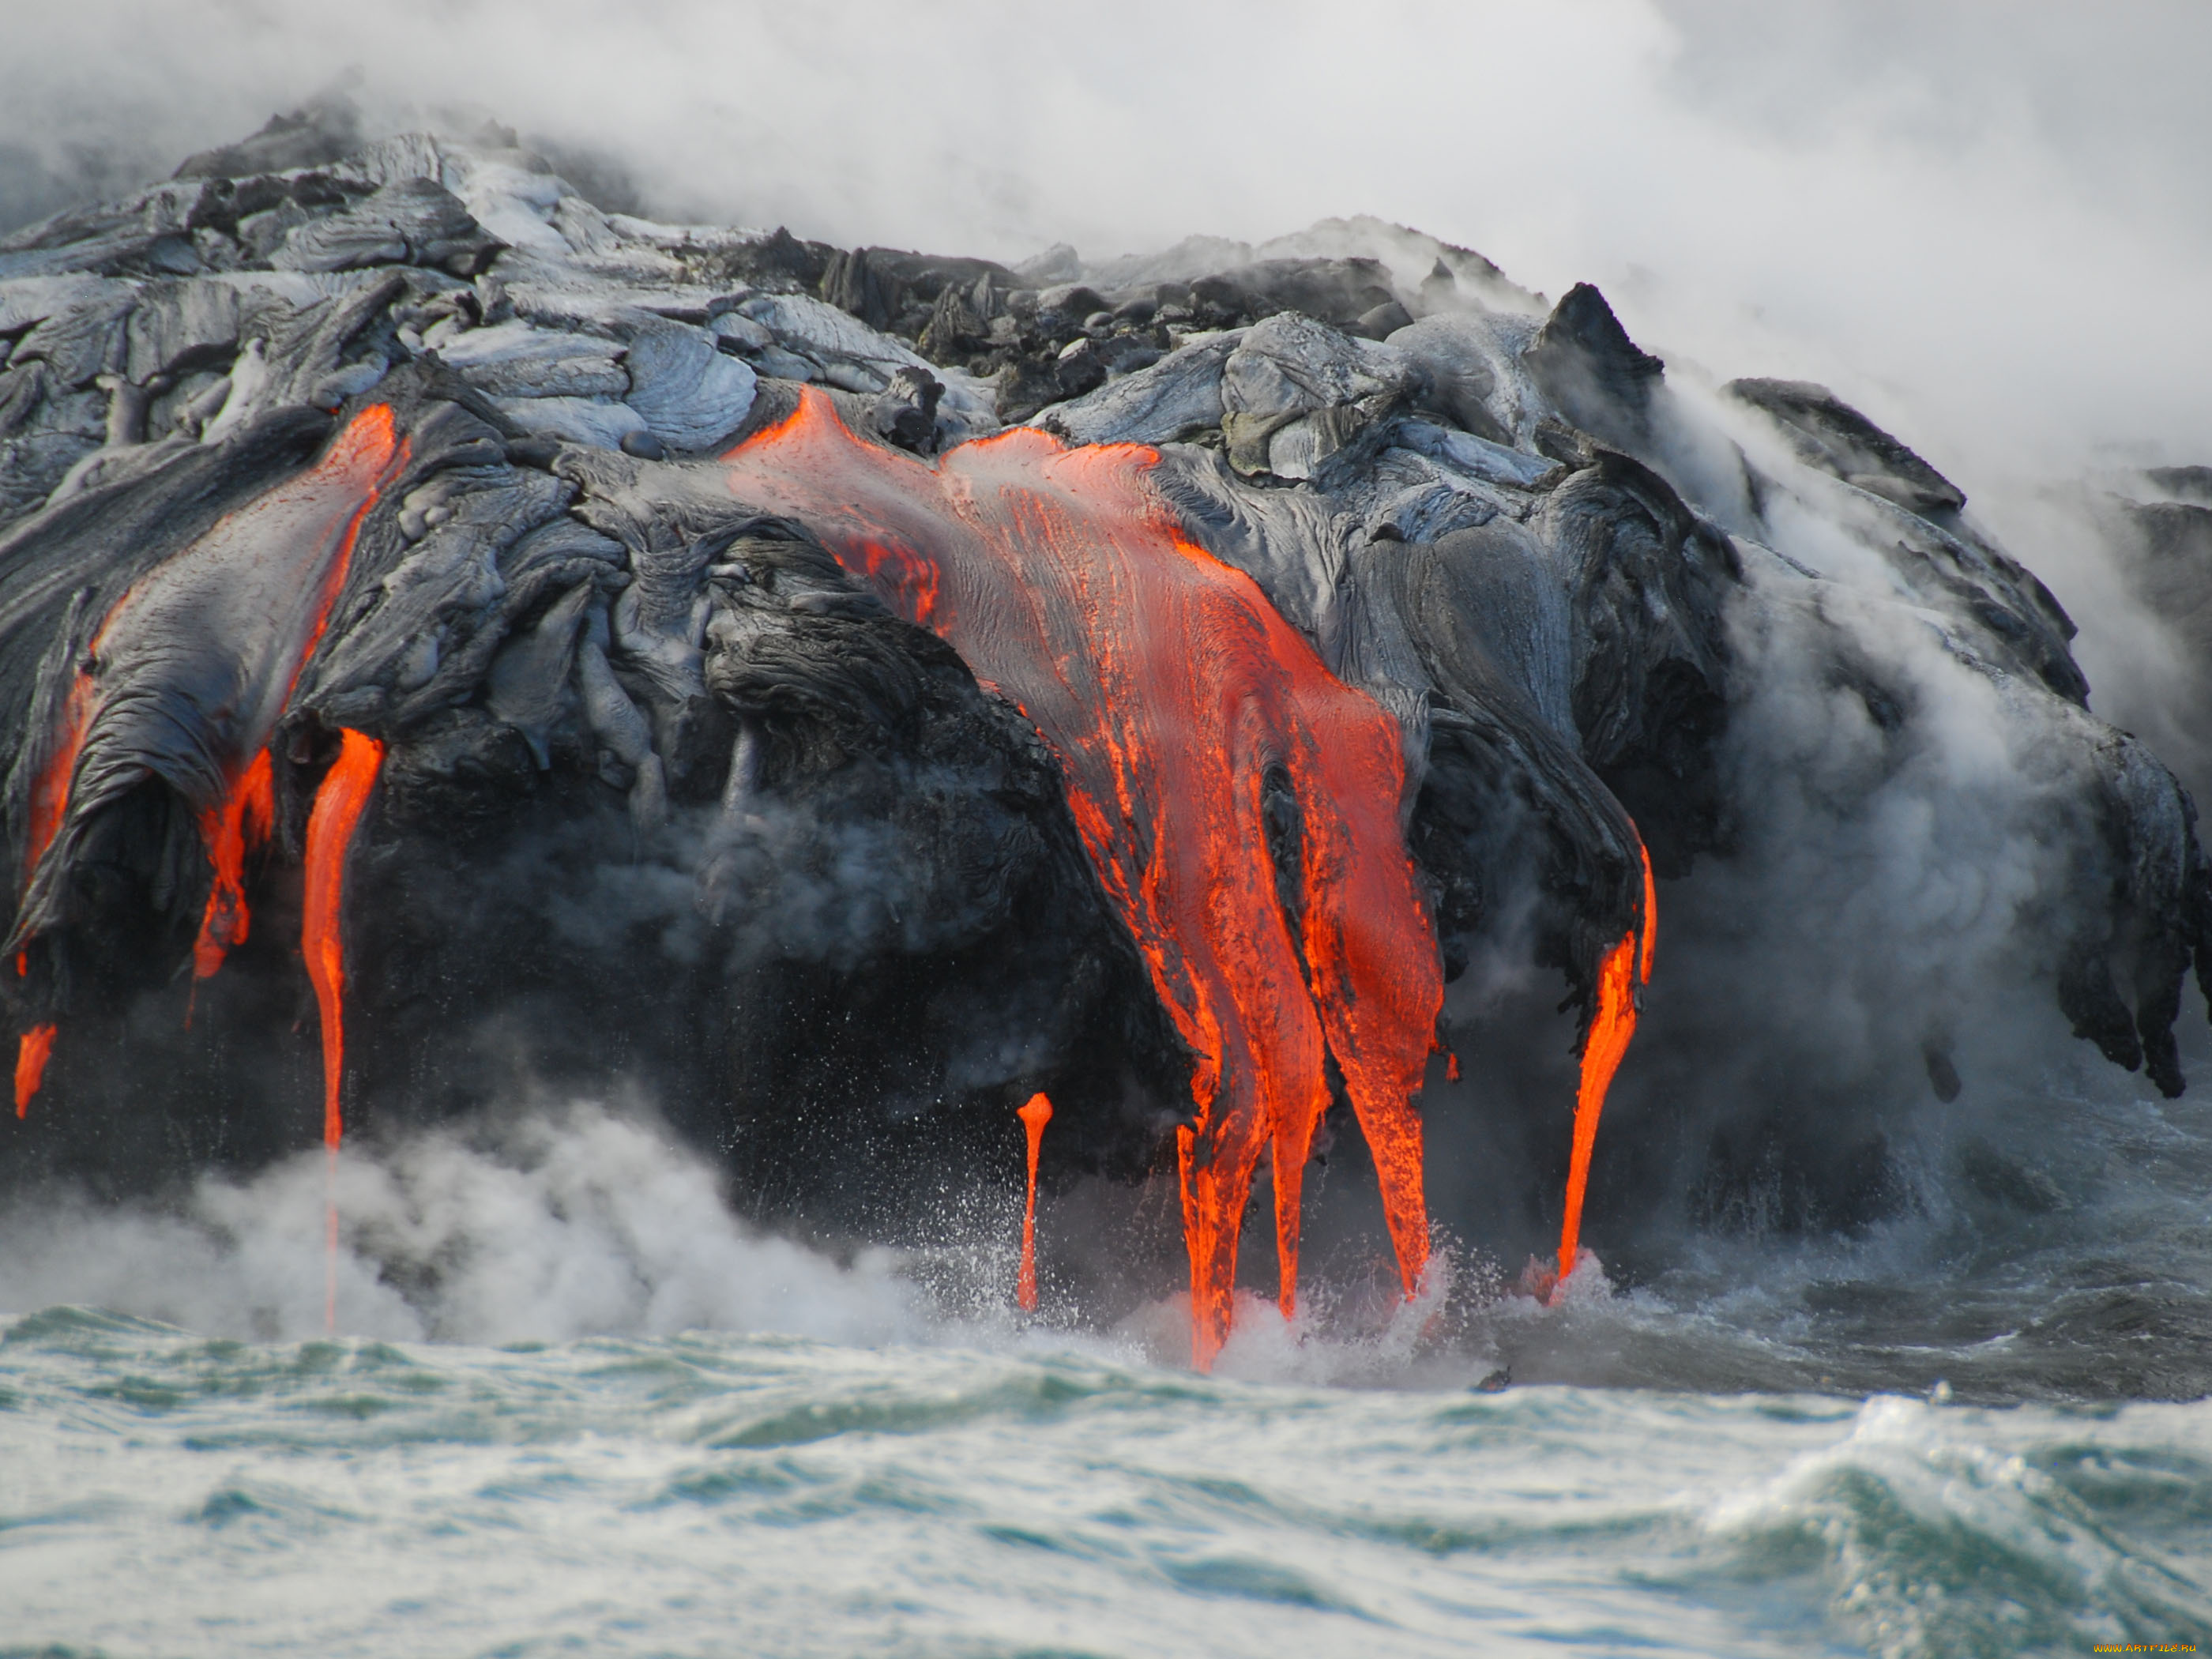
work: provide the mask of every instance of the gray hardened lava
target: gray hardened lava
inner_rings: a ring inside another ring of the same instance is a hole
[[[1642,915],[1644,853],[1667,891],[1762,844],[1777,685],[1801,676],[1807,705],[1846,711],[1863,764],[1805,796],[1847,822],[1938,742],[1927,675],[1971,678],[1991,739],[2039,759],[2014,831],[2045,859],[2012,937],[2047,1015],[2174,1095],[2184,975],[2212,975],[2212,884],[2189,795],[2142,743],[2093,717],[2067,615],[1929,462],[1818,386],[1741,379],[1693,403],[1586,284],[1550,306],[1469,251],[1373,220],[1333,221],[1261,247],[1203,238],[1150,257],[1089,264],[1061,247],[1020,266],[650,221],[605,210],[503,136],[363,139],[336,114],[308,112],[188,161],[174,179],[0,237],[0,779],[7,843],[8,1033],[60,1033],[30,1111],[0,1127],[0,1178],[139,1191],[209,1165],[247,1169],[311,1142],[319,1064],[299,949],[309,815],[345,732],[384,745],[345,894],[349,1129],[459,1120],[532,1086],[644,1090],[676,1130],[720,1155],[745,1201],[896,1233],[969,1170],[1005,1163],[1013,1107],[1048,1090],[1047,1181],[1172,1168],[1194,1063],[1091,860],[1054,751],[1020,706],[830,552],[820,528],[736,500],[715,459],[821,397],[856,437],[921,465],[1022,424],[1066,445],[1145,445],[1157,511],[1197,550],[1246,576],[1334,677],[1387,711],[1403,742],[1402,824],[1448,980],[1499,959],[1557,973],[1586,1024],[1605,956]],[[1806,1218],[1878,1214],[1890,1180],[1877,1130],[1818,1129],[1763,1105],[1714,1127],[1700,1189],[1712,1215],[1775,1168]],[[2203,623],[2209,489],[2184,468],[2111,507],[2134,535],[2140,582]],[[265,750],[270,823],[242,866],[250,927],[196,975],[217,881],[209,824]],[[1887,598],[1866,598],[1789,550],[1788,523],[1811,516],[1890,574]],[[1670,1176],[1660,1129],[1632,1118],[1609,1204],[1632,1209]],[[1961,1087],[1949,1030],[1935,1018],[1890,1036],[1947,1101]],[[1297,860],[1297,804],[1263,803],[1278,861]],[[1555,1112],[1524,1131],[1546,1167],[1566,1157]]]

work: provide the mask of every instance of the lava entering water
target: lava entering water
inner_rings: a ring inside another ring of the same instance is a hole
[[[40,1088],[58,1028],[51,1024],[40,1024],[21,1036],[14,1079],[15,1114],[19,1121],[27,1117],[29,1104]]]
[[[1587,1181],[1599,1122],[1608,1087],[1635,1032],[1638,989],[1650,981],[1656,948],[1656,889],[1647,851],[1643,857],[1644,902],[1638,924],[1608,952],[1600,966],[1597,1006],[1586,1040],[1582,1060],[1557,1276],[1561,1284],[1571,1275],[1578,1253],[1578,1234]]]
[[[1052,1115],[1052,1106],[1045,1093],[1037,1092],[1018,1112],[1025,1129],[1027,1158],[1027,1194],[1023,1231],[1021,1261],[1017,1292],[1018,1304],[1025,1310],[1034,1310],[1038,1302],[1035,1257],[1035,1227],[1037,1170],[1042,1133]]]
[[[325,1079],[324,1137],[326,1152],[325,1328],[335,1332],[338,1229],[335,1193],[337,1158],[343,1134],[341,1094],[343,1068],[343,999],[345,988],[342,928],[345,866],[351,842],[378,775],[386,747],[381,742],[349,729],[343,731],[340,752],[318,789],[310,814],[306,839],[302,952],[319,1007]]]
[[[1403,1284],[1411,1295],[1429,1254],[1420,1123],[1413,1106],[1442,1000],[1441,961],[1396,817],[1406,777],[1399,729],[1386,710],[1336,679],[1249,579],[1191,542],[1146,482],[1158,452],[1134,444],[1069,448],[1037,429],[1018,428],[950,451],[935,466],[862,442],[846,429],[825,396],[808,387],[793,415],[723,457],[736,497],[802,520],[896,611],[941,634],[982,677],[1016,701],[1058,751],[1074,818],[1100,882],[1138,944],[1160,998],[1196,1057],[1194,1127],[1179,1131],[1185,1226],[1191,1263],[1194,1362],[1207,1367],[1229,1331],[1239,1235],[1259,1154],[1272,1152],[1281,1309],[1294,1310],[1302,1176],[1329,1094],[1325,1060],[1334,1057],[1374,1158]],[[1299,812],[1297,917],[1285,916],[1262,815],[1271,783],[1287,784]]]

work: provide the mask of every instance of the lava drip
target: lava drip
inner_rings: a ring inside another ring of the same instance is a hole
[[[40,1024],[21,1035],[14,1079],[15,1115],[20,1121],[27,1117],[30,1103],[39,1091],[57,1033],[57,1027],[52,1024]]]
[[[1241,1227],[1259,1155],[1272,1152],[1281,1310],[1294,1310],[1302,1176],[1329,1092],[1326,1061],[1333,1057],[1374,1158],[1404,1289],[1413,1294],[1429,1255],[1420,1124],[1413,1107],[1442,1002],[1441,962],[1397,815],[1407,778],[1398,725],[1376,702],[1339,682],[1251,580],[1190,541],[1147,479],[1159,453],[1137,444],[1068,447],[1042,431],[1020,428],[951,450],[934,466],[855,439],[820,392],[804,388],[794,413],[724,456],[729,488],[739,500],[801,520],[896,613],[937,631],[987,681],[1014,700],[1057,751],[1074,821],[1100,884],[1139,947],[1157,993],[1194,1055],[1194,1124],[1178,1132],[1196,1364],[1208,1367],[1230,1330]],[[1295,920],[1285,915],[1265,825],[1269,777],[1287,781],[1299,817]]]
[[[311,809],[306,839],[302,952],[319,1009],[324,1068],[324,1139],[326,1151],[325,1328],[335,1332],[338,1229],[336,1195],[337,1158],[343,1133],[341,1097],[343,1066],[343,1000],[345,985],[342,929],[345,866],[349,848],[379,773],[386,748],[381,742],[350,729],[343,731],[339,754],[319,787]]]
[[[268,750],[258,750],[241,776],[228,787],[218,803],[200,813],[201,832],[215,872],[202,924],[194,948],[194,978],[204,981],[218,970],[229,950],[247,939],[250,916],[244,893],[243,866],[246,854],[268,842],[274,818],[272,768]]]
[[[76,767],[98,698],[94,677],[79,669],[73,677],[49,757],[33,781],[30,794],[27,839],[22,866],[22,884],[27,889],[66,816]],[[27,967],[19,956],[19,971]]]
[[[1637,925],[1602,958],[1598,976],[1597,1006],[1586,1036],[1582,1060],[1557,1276],[1559,1285],[1570,1276],[1577,1257],[1579,1226],[1596,1133],[1607,1090],[1635,1031],[1640,988],[1650,981],[1656,947],[1656,889],[1647,851],[1643,853],[1643,904]]]
[[[379,772],[385,750],[381,742],[350,729],[343,732],[340,752],[318,788],[310,814],[306,838],[302,951],[319,1012],[325,1084],[324,1139],[334,1153],[342,1138],[341,1085],[343,1066],[343,997],[345,986],[342,930],[345,865],[349,847]]]
[[[1027,1161],[1027,1194],[1023,1230],[1021,1261],[1017,1291],[1017,1302],[1024,1311],[1034,1311],[1038,1299],[1035,1256],[1035,1228],[1037,1170],[1042,1133],[1054,1112],[1049,1099],[1043,1092],[1036,1092],[1017,1111],[1025,1129]]]

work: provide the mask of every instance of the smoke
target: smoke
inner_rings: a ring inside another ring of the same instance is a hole
[[[1261,240],[1333,214],[1375,213],[1484,251],[1519,281],[1552,294],[1592,279],[1679,382],[1751,374],[1820,380],[1936,461],[2077,612],[2094,685],[2173,647],[2157,624],[2111,599],[2094,527],[2050,509],[2048,489],[2092,465],[2186,463],[2212,458],[2212,337],[2200,298],[2212,257],[2212,107],[2200,93],[2212,15],[2190,0],[2145,0],[2080,13],[1976,0],[1814,0],[1782,9],[1743,0],[1390,0],[1347,20],[1317,0],[1198,7],[1133,0],[1105,15],[981,0],[919,9],[844,0],[802,6],[555,0],[272,6],[261,0],[96,0],[11,18],[10,59],[27,67],[0,109],[0,225],[167,172],[185,153],[239,138],[271,114],[334,91],[360,104],[366,131],[501,121],[657,215],[792,228],[803,235],[1019,258],[1061,240],[1100,259],[1201,233]],[[2120,714],[2146,720],[2149,699],[2119,694]]]

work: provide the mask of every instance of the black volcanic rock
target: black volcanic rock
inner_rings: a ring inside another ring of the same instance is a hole
[[[1965,495],[1910,448],[1839,400],[1826,387],[1808,383],[1743,378],[1730,382],[1723,389],[1729,394],[1773,416],[1789,432],[1803,459],[1854,485],[1881,495],[1909,511],[1925,516],[1954,512],[1965,505]]]
[[[0,980],[15,1030],[55,1021],[106,1069],[63,1056],[22,1142],[39,1167],[152,1182],[183,1158],[252,1162],[296,1144],[296,1075],[231,1062],[296,1018],[299,861],[308,805],[348,730],[386,746],[349,901],[356,1097],[371,1121],[445,1115],[497,1097],[515,1044],[556,1079],[652,1079],[671,1115],[769,1204],[923,1205],[938,1162],[994,1156],[1012,1104],[1048,1086],[1060,1168],[1133,1173],[1172,1157],[1193,1064],[1091,864],[1050,744],[936,634],[892,612],[897,549],[841,566],[819,527],[735,503],[715,458],[822,395],[854,434],[917,461],[1025,422],[1064,443],[1147,445],[1146,497],[1199,558],[1242,574],[1335,678],[1389,713],[1406,760],[1401,815],[1449,967],[1489,957],[1557,968],[1587,1018],[1601,962],[1642,912],[1641,848],[1669,882],[1736,851],[1771,790],[1757,729],[1778,678],[1866,765],[1820,803],[1842,823],[1938,740],[1927,662],[1972,679],[1990,743],[2046,763],[2018,831],[2063,873],[2020,911],[2018,949],[2069,1025],[2172,1092],[2181,1085],[2171,1030],[2187,963],[2212,973],[2212,888],[2189,799],[2144,746],[2090,716],[2065,613],[1923,459],[1820,388],[1753,380],[1730,391],[1778,423],[1787,453],[1726,501],[1669,464],[1680,408],[1597,289],[1578,285],[1547,313],[1475,255],[1370,222],[1332,222],[1297,254],[1194,242],[1160,261],[1088,267],[1069,252],[1025,267],[611,217],[498,139],[475,146],[415,135],[368,144],[313,112],[187,163],[179,179],[0,238],[0,796],[24,971]],[[276,824],[247,876],[253,932],[196,994],[185,977],[213,883],[195,781],[229,761],[200,693],[263,647],[226,614],[103,664],[101,622],[142,581],[197,604],[183,553],[389,418],[397,449],[350,524],[343,576],[269,733]],[[80,677],[115,674],[138,714],[100,714],[101,793],[40,865],[33,830]],[[2150,568],[2197,594],[2198,480],[2179,473],[2133,509]],[[1785,551],[1784,501],[1893,571],[1899,591],[1865,600]],[[1888,1164],[1839,1131],[1836,1159],[1874,1212]],[[1887,1036],[1928,1078],[1946,1044],[1904,1024]],[[1717,1139],[1729,1193],[1765,1139]]]
[[[340,161],[360,145],[357,113],[342,101],[325,100],[289,113],[274,115],[259,131],[237,143],[197,153],[186,158],[173,176],[179,179],[234,179],[320,167]]]

